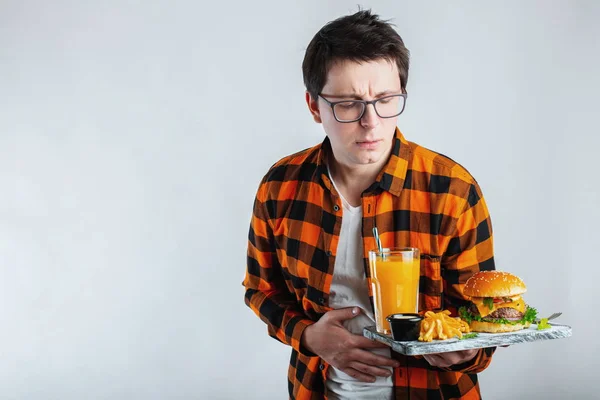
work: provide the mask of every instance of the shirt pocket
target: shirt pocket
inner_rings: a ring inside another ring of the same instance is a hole
[[[419,311],[440,311],[443,307],[443,283],[441,275],[441,257],[425,254],[421,254],[420,259],[420,271],[419,294]]]

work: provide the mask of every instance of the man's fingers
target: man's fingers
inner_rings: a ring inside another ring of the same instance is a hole
[[[442,357],[437,354],[425,354],[423,356],[428,363],[433,366],[442,367],[446,367],[452,365],[451,363],[450,363]]]
[[[361,372],[365,374],[370,376],[374,376],[389,377],[393,373],[389,369],[381,368],[370,365],[355,361],[354,361],[349,364],[349,367]]]
[[[471,360],[477,354],[478,350],[476,349],[472,349],[470,350],[466,350],[453,352],[432,354],[425,355],[423,356],[430,365],[440,367],[448,367],[452,365],[459,364]]]
[[[328,311],[326,315],[329,320],[333,322],[342,322],[353,318],[360,314],[361,311],[359,307],[350,307]]]
[[[352,362],[357,362],[368,365],[372,366],[381,367],[399,367],[400,365],[399,361],[383,356],[375,354],[369,351],[360,349],[355,349],[357,350],[351,352]]]
[[[375,340],[372,340],[362,336],[356,335],[355,346],[361,348],[384,348],[389,347],[389,346],[383,343],[379,342]]]
[[[370,383],[375,382],[375,376],[367,374],[353,368],[348,367],[342,369],[343,372],[356,379],[363,382],[368,382]]]
[[[436,364],[443,360],[443,358],[437,354],[426,354],[422,356],[429,362],[435,362]]]

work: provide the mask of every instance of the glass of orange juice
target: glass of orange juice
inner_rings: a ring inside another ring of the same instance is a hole
[[[420,267],[420,253],[418,248],[391,248],[393,249],[373,250],[369,252],[369,264],[375,311],[376,328],[379,333],[390,334],[391,330],[386,318],[389,314],[400,313],[418,313],[418,302]]]

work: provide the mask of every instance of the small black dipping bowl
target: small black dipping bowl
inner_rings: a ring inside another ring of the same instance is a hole
[[[410,341],[418,339],[420,331],[420,325],[423,317],[417,314],[406,313],[390,314],[386,319],[390,323],[393,339],[396,341]]]

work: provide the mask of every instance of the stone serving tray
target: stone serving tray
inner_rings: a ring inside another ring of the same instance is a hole
[[[409,341],[394,341],[392,337],[387,335],[378,333],[374,326],[364,328],[363,335],[367,338],[381,342],[388,345],[396,352],[409,356],[457,351],[471,349],[505,345],[513,345],[521,343],[570,337],[572,333],[571,327],[567,325],[551,324],[551,328],[541,330],[537,330],[537,325],[533,324],[528,328],[514,332],[498,333],[494,334],[488,333],[479,333],[475,338],[459,340],[458,338],[453,338],[445,340],[434,340],[431,342]]]

